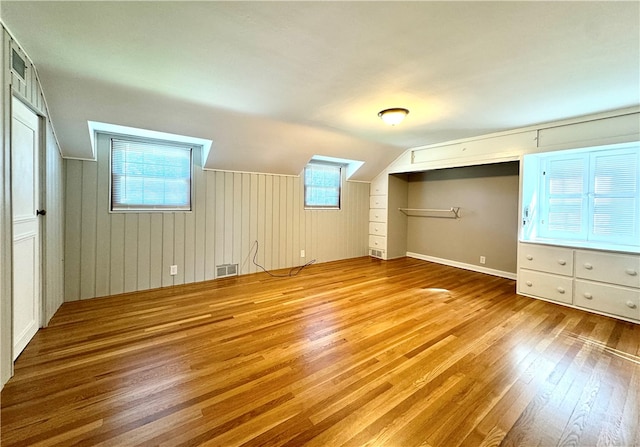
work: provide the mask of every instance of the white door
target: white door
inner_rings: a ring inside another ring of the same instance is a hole
[[[37,211],[39,203],[38,198],[39,185],[38,178],[39,134],[39,118],[21,102],[14,98],[12,104],[11,155],[11,162],[13,241],[13,360],[17,358],[40,327],[40,255],[39,224]]]

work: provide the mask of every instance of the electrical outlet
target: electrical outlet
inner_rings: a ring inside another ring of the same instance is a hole
[[[486,263],[486,259],[485,256],[480,256],[480,264],[484,264]]]
[[[300,251],[300,256],[301,258],[305,258],[305,250],[303,249],[301,250]]]
[[[177,275],[178,271],[178,266],[176,265],[171,265],[170,268],[170,275]]]

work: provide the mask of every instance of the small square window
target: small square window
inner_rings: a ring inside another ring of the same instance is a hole
[[[342,165],[326,163],[312,162],[305,167],[304,176],[304,186],[305,208],[328,209],[340,209],[341,186],[342,174]]]
[[[111,211],[191,211],[192,148],[171,144],[171,142],[159,142],[122,138],[111,138]]]
[[[13,70],[22,80],[26,80],[26,64],[23,58],[12,48],[12,56],[11,61]]]

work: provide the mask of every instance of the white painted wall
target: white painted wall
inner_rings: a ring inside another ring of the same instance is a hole
[[[42,178],[41,205],[48,211],[41,230],[41,238],[44,242],[42,248],[43,273],[45,281],[42,293],[44,316],[44,324],[48,322],[63,301],[64,285],[63,269],[64,256],[63,252],[64,200],[64,165],[48,114],[44,96],[38,77],[27,56],[3,26],[0,33],[0,91],[1,95],[0,108],[0,171],[2,180],[0,184],[0,382],[1,386],[12,376],[12,332],[11,327],[12,305],[12,262],[11,207],[10,129],[11,123],[11,112],[10,105],[12,96],[16,95],[44,119],[44,140],[42,158]],[[26,82],[19,80],[11,70],[11,54],[14,49],[27,61],[27,71]]]

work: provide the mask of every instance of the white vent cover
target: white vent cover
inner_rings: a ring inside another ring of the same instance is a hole
[[[370,256],[378,258],[383,259],[383,250],[374,249],[370,249]]]
[[[216,278],[221,278],[233,276],[237,276],[238,274],[238,264],[222,264],[224,265],[220,265],[216,266]]]

